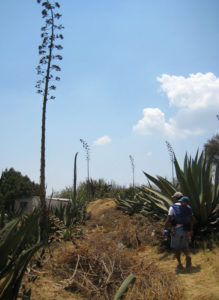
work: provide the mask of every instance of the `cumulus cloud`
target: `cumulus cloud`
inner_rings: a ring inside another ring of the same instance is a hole
[[[201,74],[203,73],[199,73],[195,74],[191,74],[187,77],[164,74],[156,79],[161,83],[161,90],[166,93],[170,106],[174,106],[177,110],[176,115],[166,121],[165,114],[158,108],[143,108],[143,117],[137,124],[133,126],[133,130],[145,135],[157,133],[164,134],[170,136],[178,136],[185,137],[189,135],[199,135],[203,133],[211,126],[213,117],[217,113],[219,106],[219,79],[212,73]]]
[[[157,133],[161,132],[166,133],[172,135],[173,133],[173,129],[170,124],[169,124],[165,121],[165,117],[163,112],[158,108],[147,108],[143,109],[143,117],[142,119],[138,121],[137,125],[133,126],[133,131],[138,131],[143,134],[146,135],[153,133]]]
[[[187,108],[193,110],[208,108],[208,106],[219,106],[219,79],[212,73],[207,73],[205,74],[199,73],[195,74],[190,74],[188,78],[181,76],[172,76],[164,74],[156,79],[161,83],[161,88],[165,93],[166,91],[170,104],[182,108]]]
[[[108,136],[104,136],[102,137],[101,137],[95,141],[94,140],[94,145],[101,146],[111,142],[111,140]]]

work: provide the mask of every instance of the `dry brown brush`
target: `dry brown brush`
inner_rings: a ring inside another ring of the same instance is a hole
[[[58,263],[62,268],[56,270],[56,274],[60,278],[66,277],[61,282],[62,288],[68,289],[74,292],[77,291],[89,299],[102,299],[107,300],[113,298],[124,279],[131,273],[136,277],[136,282],[129,289],[124,299],[164,299],[179,299],[182,294],[174,274],[163,272],[150,259],[140,258],[136,256],[136,252],[131,249],[118,247],[118,243],[102,232],[96,232],[85,241],[76,249],[76,248],[60,259]],[[61,269],[66,271],[63,274]]]
[[[149,261],[142,261],[134,267],[133,272],[135,274],[136,278],[135,284],[130,287],[123,300],[155,300],[159,299],[164,300],[179,300],[183,299],[183,291],[178,282],[175,274],[161,270],[154,262],[149,263]]]
[[[131,268],[131,259],[128,261],[126,256],[123,250],[118,248],[111,240],[102,240],[104,234],[99,233],[96,237],[97,238],[93,243],[92,241],[86,242],[77,249],[76,249],[64,259],[63,263],[65,264],[65,269],[71,270],[72,275],[63,281],[63,288],[70,289],[73,291],[78,291],[92,299],[112,299],[112,295],[114,295],[122,280],[128,275]]]

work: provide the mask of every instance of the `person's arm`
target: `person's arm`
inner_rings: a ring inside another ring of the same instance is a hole
[[[164,228],[165,229],[163,230],[168,229],[169,226],[171,222],[172,218],[172,216],[170,215],[168,215],[165,222]]]
[[[174,210],[172,206],[169,208],[167,219],[166,217],[166,219],[164,227],[164,231],[166,228],[167,230],[172,220],[174,214]]]
[[[193,231],[194,219],[193,215],[191,215],[190,218],[190,231],[188,233],[191,237],[193,235]]]

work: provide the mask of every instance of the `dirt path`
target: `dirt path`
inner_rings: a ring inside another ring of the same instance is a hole
[[[190,270],[176,271],[176,261],[173,254],[158,254],[152,247],[148,247],[143,251],[139,255],[151,258],[161,269],[166,270],[172,270],[176,272],[177,276],[182,283],[185,293],[185,300],[219,300],[219,259],[218,261],[219,253],[219,249],[217,248],[212,251],[206,250],[202,250],[197,253],[191,255],[192,257],[192,266]],[[184,256],[182,261],[184,262]]]

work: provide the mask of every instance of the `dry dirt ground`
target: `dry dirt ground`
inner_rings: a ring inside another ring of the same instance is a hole
[[[192,268],[188,271],[184,270],[179,273],[175,272],[176,262],[172,253],[166,252],[159,253],[158,248],[150,244],[139,245],[136,241],[135,250],[138,257],[156,263],[160,270],[167,272],[173,272],[176,279],[180,284],[184,291],[184,295],[181,300],[215,300],[219,299],[219,249],[216,248],[211,251],[207,250],[202,250],[192,254]],[[27,287],[31,287],[31,299],[36,300],[63,300],[73,299],[78,300],[89,299],[76,293],[73,293],[62,288],[69,282],[64,278],[69,278],[69,269],[67,273],[64,266],[60,263],[64,257],[70,255],[80,241],[76,240],[76,245],[71,241],[65,241],[61,240],[60,242],[54,242],[50,248],[50,255],[48,252],[41,268],[28,268],[23,282]],[[113,233],[116,229],[119,222],[123,220],[123,214],[116,209],[116,205],[113,199],[100,199],[90,203],[88,210],[90,217],[83,228],[83,239],[90,235],[96,231],[100,231],[104,233],[111,233],[113,238]],[[124,216],[125,219],[130,217]],[[72,273],[75,271],[73,267]]]

